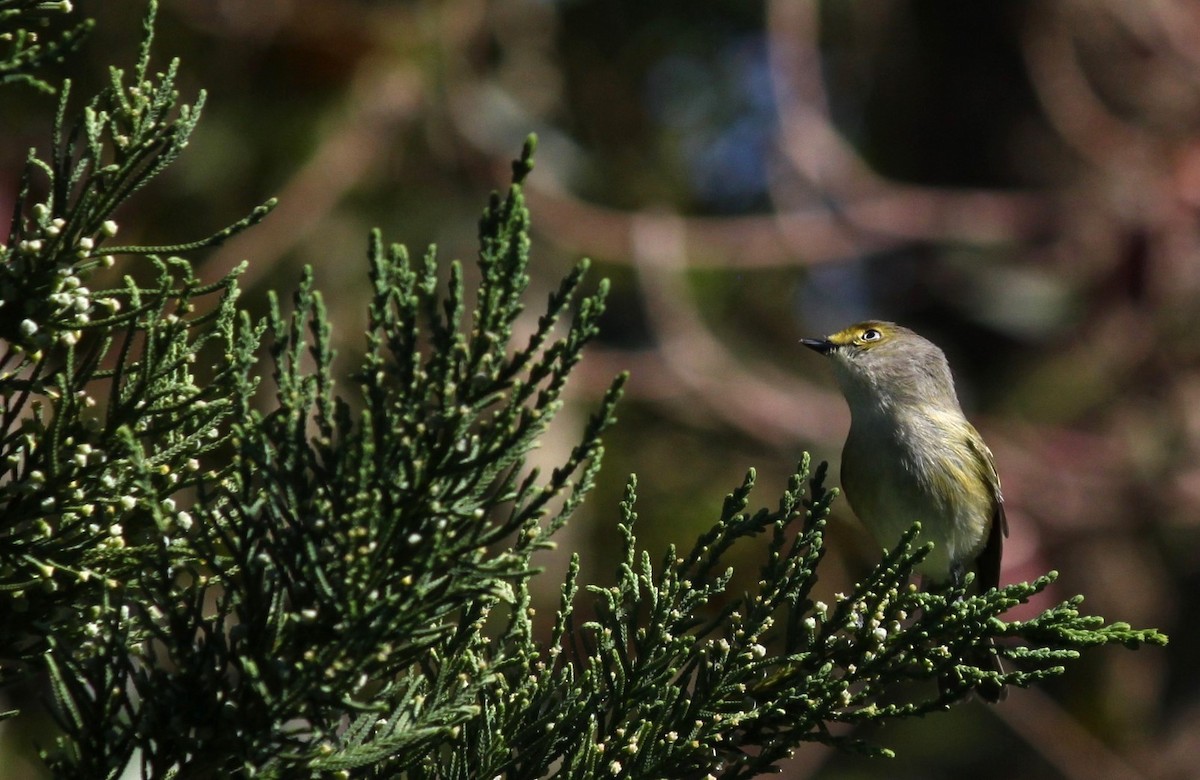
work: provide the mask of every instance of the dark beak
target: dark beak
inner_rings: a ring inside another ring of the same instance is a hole
[[[809,348],[821,354],[827,354],[834,349],[836,345],[827,339],[811,339],[805,338],[800,340],[800,343]]]

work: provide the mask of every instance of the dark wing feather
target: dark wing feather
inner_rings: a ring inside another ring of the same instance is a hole
[[[1004,538],[1008,533],[1006,516],[1002,499],[998,497],[996,503],[987,542],[985,547],[977,559],[977,575],[980,592],[999,587],[1000,572]]]

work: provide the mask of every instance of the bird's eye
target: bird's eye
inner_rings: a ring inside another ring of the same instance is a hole
[[[882,334],[878,329],[868,328],[862,332],[860,339],[864,342],[872,342],[877,341],[882,338]]]

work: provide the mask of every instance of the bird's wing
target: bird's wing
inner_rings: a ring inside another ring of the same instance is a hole
[[[1004,538],[1008,536],[1008,527],[999,478],[992,452],[979,438],[973,438],[970,443],[978,462],[983,476],[989,485],[994,499],[994,506],[986,545],[977,559],[977,570],[978,582],[982,592],[999,586],[1000,572]]]

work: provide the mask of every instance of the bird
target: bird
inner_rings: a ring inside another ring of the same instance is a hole
[[[932,550],[915,568],[928,585],[962,584],[967,571],[973,571],[979,592],[999,587],[1001,558],[1008,529],[1001,486],[993,454],[962,411],[946,355],[935,343],[894,322],[868,319],[820,339],[802,338],[801,344],[827,357],[852,416],[842,455],[840,482],[852,510],[881,546],[891,550],[916,521],[922,525],[914,544],[932,543]],[[986,699],[995,702],[1002,694],[1002,688],[992,683],[976,690]],[[987,650],[974,659],[1002,672],[997,656]]]

